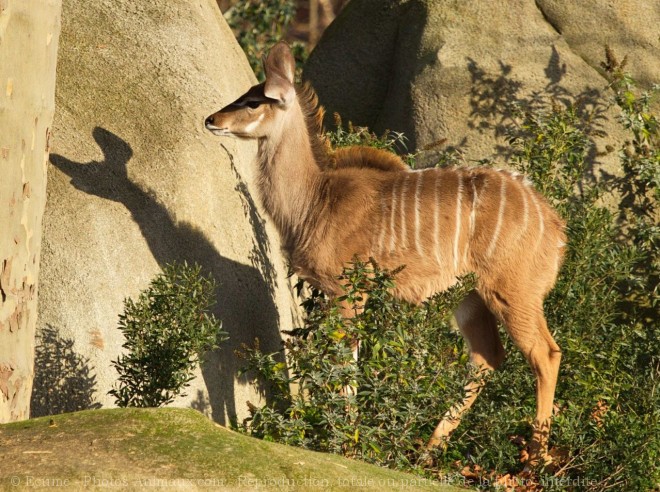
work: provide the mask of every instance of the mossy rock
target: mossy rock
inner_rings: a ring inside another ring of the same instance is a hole
[[[460,489],[419,477],[332,455],[308,451],[252,438],[229,430],[212,422],[193,409],[119,409],[91,410],[46,417],[0,426],[0,487],[4,490],[17,490],[16,486],[42,488],[60,485],[67,490],[120,488],[136,490],[152,487],[165,487],[176,490],[212,489],[217,490],[335,490],[399,490],[403,489],[452,491]]]

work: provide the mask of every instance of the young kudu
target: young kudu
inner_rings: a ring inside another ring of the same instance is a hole
[[[454,317],[469,346],[471,361],[484,372],[497,369],[505,355],[498,333],[497,320],[502,322],[511,338],[526,357],[536,377],[537,410],[530,450],[530,463],[537,463],[546,449],[561,352],[547,328],[542,302],[555,282],[562,261],[565,242],[564,223],[527,180],[517,174],[485,168],[436,168],[411,171],[399,158],[387,152],[361,147],[332,151],[322,136],[321,117],[313,91],[308,87],[297,90],[294,84],[294,60],[286,43],[274,45],[265,62],[266,80],[205,120],[206,128],[216,135],[258,140],[257,182],[263,205],[278,229],[284,249],[295,272],[332,297],[343,293],[337,277],[354,256],[364,260],[373,257],[380,266],[391,269],[406,265],[396,278],[395,295],[416,304],[456,283],[456,277],[474,271],[478,276],[477,288],[459,306]],[[482,385],[476,382],[467,386],[464,401],[446,414],[432,435],[428,447],[438,446],[457,427],[461,414],[472,405]]]

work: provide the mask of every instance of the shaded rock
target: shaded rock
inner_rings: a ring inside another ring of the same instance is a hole
[[[117,376],[110,363],[121,351],[122,338],[116,323],[125,298],[137,296],[164,264],[173,261],[197,262],[218,281],[216,314],[231,338],[209,357],[198,379],[176,405],[195,406],[222,422],[247,415],[246,400],[259,398],[245,379],[238,379],[235,349],[259,336],[265,350],[280,349],[280,328],[289,329],[296,311],[275,235],[262,218],[246,183],[257,146],[214,137],[203,128],[204,117],[233,100],[255,81],[248,64],[213,0],[196,2],[159,0],[149,2],[65,0],[57,85],[55,121],[44,229],[39,325],[58,332],[61,339],[76,341],[66,348],[71,358],[82,360],[94,382],[94,403],[114,404],[107,394]]]
[[[637,67],[658,66],[660,55],[650,38],[658,33],[650,27],[660,23],[656,7],[639,8],[637,13],[630,13],[641,0],[599,10],[595,0],[588,17],[600,25],[599,34],[591,38],[577,35],[583,27],[580,7],[565,6],[566,2],[516,0],[511,2],[484,0],[465,2],[418,0],[353,0],[326,32],[311,55],[304,71],[304,77],[312,83],[329,115],[337,111],[344,120],[369,127],[378,134],[388,130],[404,132],[409,141],[409,150],[421,150],[440,142],[446,147],[460,149],[468,160],[507,158],[506,133],[515,127],[511,114],[512,105],[539,105],[542,93],[563,102],[576,104],[580,111],[589,115],[599,131],[593,137],[592,160],[611,166],[616,165],[617,155],[606,155],[605,143],[617,147],[625,138],[615,122],[617,111],[611,107],[606,79],[599,73],[599,61],[604,58],[604,44],[608,42],[621,58],[630,51],[636,58],[629,68],[646,80],[647,71],[636,72]],[[431,151],[421,154],[422,165],[434,163],[437,154]],[[635,17],[645,11],[649,17],[638,23]]]

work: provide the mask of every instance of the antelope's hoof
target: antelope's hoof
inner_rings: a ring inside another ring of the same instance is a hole
[[[430,452],[428,447],[422,451],[417,459],[417,465],[425,467],[433,467],[435,461]]]
[[[543,452],[545,453],[532,452],[530,451],[528,455],[529,457],[525,462],[523,473],[531,473],[540,469],[542,469],[552,465],[554,460],[550,454]]]
[[[448,436],[432,436],[429,440],[426,446],[426,450],[431,450],[435,449],[446,450],[448,445]]]

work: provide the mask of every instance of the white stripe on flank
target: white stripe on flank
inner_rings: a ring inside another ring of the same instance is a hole
[[[473,194],[472,207],[469,219],[469,237],[472,238],[474,234],[475,230],[476,218],[476,211],[478,203],[478,195],[474,177],[472,178],[471,183]]]
[[[401,232],[401,248],[406,250],[407,246],[407,241],[406,218],[406,187],[408,183],[409,177],[407,173],[403,180],[401,194],[401,201],[400,199],[401,206],[400,210]]]
[[[395,231],[395,215],[397,199],[396,192],[397,184],[396,180],[393,185],[392,194],[391,214],[390,221],[390,252],[394,251],[395,247],[396,236]]]
[[[530,192],[530,196],[535,207],[537,211],[539,219],[539,229],[537,241],[535,246],[535,250],[537,249],[541,242],[543,238],[544,230],[544,222],[541,208],[533,192]]]
[[[525,233],[527,231],[529,219],[529,209],[527,197],[527,188],[519,187],[523,200],[523,222],[522,229],[520,233],[521,238]]]
[[[417,175],[417,180],[415,192],[415,248],[418,254],[423,257],[424,255],[422,249],[420,238],[420,194],[423,176],[423,172],[419,172]]]
[[[472,191],[472,200],[471,209],[469,217],[469,232],[468,239],[466,240],[463,258],[463,262],[466,263],[472,239],[474,235],[475,230],[476,216],[476,211],[478,204],[478,195],[474,176],[470,176],[470,180]]]
[[[439,267],[442,267],[440,252],[439,237],[439,209],[438,184],[440,181],[437,172],[435,178],[434,193],[434,229],[433,233],[434,247],[435,256]]]
[[[386,204],[385,197],[381,196],[380,204],[381,218],[380,232],[378,242],[378,254],[382,253],[384,249],[384,243],[386,231],[387,222],[386,213]]]
[[[458,251],[460,236],[461,228],[462,206],[463,180],[462,176],[459,171],[457,174],[458,178],[457,196],[456,219],[456,225],[454,243],[454,269],[458,271]]]
[[[486,253],[487,258],[491,256],[495,249],[500,232],[502,224],[504,214],[506,198],[506,180],[503,178],[501,178],[500,203],[499,205],[498,216],[494,232],[489,246]]]

